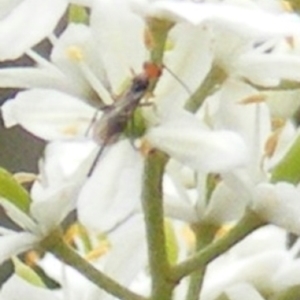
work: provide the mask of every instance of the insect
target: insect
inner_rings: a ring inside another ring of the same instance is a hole
[[[88,177],[92,174],[99,159],[104,150],[107,145],[115,143],[126,127],[129,120],[142,99],[148,91],[151,80],[159,78],[162,72],[162,68],[154,63],[146,62],[143,67],[143,72],[134,77],[130,86],[118,100],[113,104],[103,109],[104,114],[102,116],[94,125],[93,130],[93,136],[95,141],[102,145],[98,152],[93,164],[88,173]]]

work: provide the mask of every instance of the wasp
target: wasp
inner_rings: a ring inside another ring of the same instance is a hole
[[[102,117],[93,125],[93,136],[95,141],[102,145],[88,174],[90,177],[98,161],[106,146],[115,143],[124,131],[135,110],[140,104],[141,101],[147,93],[152,80],[158,79],[161,75],[162,71],[162,67],[150,62],[146,62],[143,66],[143,72],[135,76],[127,90],[121,95],[115,103],[104,108]]]

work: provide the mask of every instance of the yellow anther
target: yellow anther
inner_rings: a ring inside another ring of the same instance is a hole
[[[83,50],[79,48],[81,47],[75,46],[72,46],[68,47],[66,51],[69,58],[70,59],[77,62],[81,62],[83,60],[84,56],[82,51]]]
[[[181,235],[186,243],[189,249],[192,250],[195,248],[196,239],[195,235],[193,231],[190,227],[190,226],[187,225],[183,227],[181,231]]]
[[[74,224],[70,226],[64,235],[64,239],[66,243],[71,244],[76,236],[78,236],[79,232],[79,226],[78,224]]]
[[[284,10],[288,12],[292,12],[293,10],[293,8],[290,2],[288,1],[281,1],[281,4]]]
[[[266,95],[262,94],[255,94],[250,96],[249,96],[243,99],[238,103],[242,104],[246,104],[261,103],[265,101],[266,99]]]
[[[142,139],[141,142],[139,149],[140,149],[140,153],[145,157],[153,150],[153,147],[148,140],[144,139]]]
[[[20,172],[18,173],[16,173],[12,176],[21,184],[30,183],[36,180],[37,179],[37,175],[32,173]]]
[[[275,130],[282,128],[285,124],[286,122],[287,121],[282,118],[276,117],[278,118],[272,118],[272,129]]]
[[[282,132],[282,126],[281,128],[279,127],[269,136],[266,142],[264,147],[265,153],[264,157],[272,157],[276,149],[278,142],[280,136]]]
[[[71,124],[71,125],[64,127],[61,132],[65,135],[68,136],[72,137],[77,135],[79,130],[79,126],[75,124]]]
[[[40,258],[38,253],[37,252],[32,250],[32,251],[27,252],[25,255],[25,262],[29,267],[33,267],[37,265],[37,261],[38,262]]]
[[[221,226],[216,233],[215,236],[216,239],[222,237],[230,231],[234,226],[233,224],[227,224],[222,226]]]
[[[85,257],[88,261],[94,260],[99,258],[105,255],[110,250],[111,246],[109,242],[107,241],[103,241],[99,246],[88,253]]]

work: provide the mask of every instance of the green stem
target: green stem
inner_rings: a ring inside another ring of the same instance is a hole
[[[174,267],[171,271],[171,276],[174,281],[179,281],[184,277],[190,274],[196,270],[205,266],[210,262],[228,250],[234,245],[240,241],[256,229],[266,224],[255,213],[251,211],[247,211],[245,215],[239,222],[231,231],[221,238],[193,256],[182,263]]]
[[[153,44],[150,55],[151,57],[151,61],[156,64],[158,65],[162,65],[164,52],[165,50],[165,46],[167,39],[169,31],[172,27],[173,25],[174,24],[166,20],[163,20],[155,18],[149,18],[147,21],[148,28],[151,35]]]
[[[151,49],[150,56],[150,61],[159,66],[163,66],[163,59],[165,48],[166,43],[169,31],[172,28],[173,24],[168,21],[155,18],[149,18],[147,21],[148,28],[150,33],[153,40],[153,48]],[[153,92],[156,86],[159,79],[160,78],[156,78],[151,81],[149,88],[148,89],[149,93]]]
[[[158,151],[152,151],[145,160],[143,187],[143,209],[145,221],[148,248],[149,264],[152,282],[152,287],[151,300],[167,300],[172,298],[172,290],[176,284],[168,280],[170,266],[168,260],[166,246],[166,240],[164,228],[163,201],[162,183],[165,165],[168,159],[166,155]]]
[[[195,234],[196,240],[196,251],[200,251],[210,244],[213,239],[218,228],[214,225],[208,224],[198,223],[200,224],[193,224],[192,228]],[[203,266],[195,271],[191,274],[190,279],[187,296],[186,299],[189,300],[197,300],[199,299],[199,295],[201,290],[206,269],[206,266]]]
[[[100,288],[113,295],[119,299],[126,300],[145,300],[145,298],[136,294],[132,292],[115,281],[106,275],[102,272],[98,270],[83,258],[64,242],[61,232],[58,230],[53,232],[40,243],[41,247],[47,251],[51,252],[53,254],[60,260],[66,264],[74,268],[81,273],[81,274],[94,283]]]
[[[224,82],[227,77],[226,73],[220,68],[216,66],[213,66],[210,72],[209,72],[204,80],[187,102],[185,106],[185,109],[191,112],[195,112],[199,109],[206,98],[213,93],[218,86]]]

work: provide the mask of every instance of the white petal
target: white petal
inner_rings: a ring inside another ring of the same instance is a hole
[[[245,283],[240,283],[242,284],[233,285],[235,286],[229,288],[225,290],[225,293],[230,300],[237,300],[241,299],[246,300],[265,300],[252,285]]]
[[[174,158],[194,169],[209,172],[225,172],[242,165],[246,163],[247,155],[247,150],[241,137],[233,132],[227,130],[211,131],[204,128],[199,122],[199,127],[195,122],[194,117],[190,117],[190,120],[180,119],[166,122],[149,130],[146,137],[152,145],[165,152]]]
[[[3,296],[3,299],[8,299],[12,300],[16,299],[31,300],[41,300],[39,299],[48,300],[54,300],[59,299],[54,295],[56,295],[54,291],[44,288],[38,287],[34,285],[27,282],[18,276],[17,275],[13,275],[3,286],[1,292],[1,296]]]
[[[165,195],[164,198],[164,208],[166,216],[177,219],[187,222],[192,223],[196,222],[195,223],[199,220],[197,214],[195,210],[192,206],[187,203],[182,201],[181,198]]]
[[[38,233],[37,225],[31,218],[12,203],[9,201],[5,199],[0,197],[0,204],[4,209],[8,216],[17,224],[23,228],[30,231],[34,233]]]
[[[33,199],[44,199],[47,197],[46,191],[48,187],[52,188],[61,186],[61,185],[71,181],[82,181],[86,175],[94,158],[93,154],[99,147],[92,140],[86,139],[79,140],[63,141],[56,141],[49,143],[46,147],[43,161],[41,162],[39,179],[35,181],[33,186],[31,189],[31,195]]]
[[[80,273],[73,268],[68,266],[64,264],[50,253],[46,253],[46,255],[38,261],[38,265],[46,272],[46,274],[55,280],[62,285],[68,295],[68,299],[76,300],[89,299],[95,299],[88,296],[91,292],[91,290],[96,289],[99,291],[99,288],[95,286],[92,282],[87,279]]]
[[[214,299],[228,288],[237,284],[246,282],[254,286],[258,290],[262,290],[268,293],[272,293],[273,286],[272,277],[279,268],[287,262],[287,251],[270,251],[270,249],[262,254],[252,255],[244,259],[238,259],[235,255],[231,256],[224,262],[224,257],[222,265],[222,261],[209,268],[206,279],[207,279],[207,285],[203,292],[203,299]],[[244,300],[244,297],[240,298]]]
[[[91,176],[83,187],[78,200],[78,216],[80,221],[91,230],[102,231],[108,230],[130,216],[139,204],[141,192],[142,160],[138,152],[132,148],[132,145],[127,141],[122,141],[109,147],[100,160],[96,168]]]
[[[283,290],[295,285],[299,285],[300,283],[300,260],[298,259],[294,259],[296,260],[291,260],[284,265],[282,267],[275,275],[274,278],[274,285],[277,291]]]
[[[109,240],[112,246],[112,248],[105,260],[105,265],[104,270],[113,278],[114,278],[123,284],[129,284],[146,263],[146,244],[144,222],[142,215],[136,215],[120,226],[109,235]],[[135,256],[131,256],[133,252]]]
[[[144,43],[144,21],[129,10],[128,1],[118,0],[103,0],[101,1],[94,1],[94,4],[91,17],[91,27],[93,31],[108,75],[109,81],[113,87],[113,91],[117,92],[124,80],[130,76],[131,76],[130,67],[139,72],[146,57],[146,51]]]
[[[253,104],[242,104],[241,102],[249,97],[257,94],[256,90],[249,86],[236,80],[229,80],[222,86],[219,102],[219,107],[216,116],[216,127],[222,129],[231,130],[239,134],[243,139],[247,146],[251,159],[252,167],[260,164],[264,150],[265,142],[271,133],[271,120],[269,110],[265,103]]]
[[[268,91],[263,93],[266,97],[266,102],[270,110],[272,116],[276,118],[283,118],[285,119],[292,118],[294,114],[298,109],[300,106],[300,89],[295,89],[297,90],[274,91]]]
[[[63,93],[54,90],[40,89],[36,89],[28,91],[21,92],[12,100],[6,102],[2,107],[3,116],[5,124],[8,127],[18,124],[20,125],[33,134],[46,140],[72,138],[76,136],[84,136],[91,123],[92,119],[95,114],[95,110],[78,99]]]
[[[16,233],[3,236],[0,236],[0,263],[4,262],[4,261],[12,256],[17,255],[23,252],[32,248],[37,241],[37,237],[27,232],[20,232]]]
[[[259,54],[253,55],[252,53],[248,55],[244,55],[238,58],[236,62],[235,67],[238,69],[239,75],[243,76],[247,78],[254,83],[265,86],[274,86],[279,83],[281,79],[300,81],[300,58],[296,56],[280,54]]]
[[[267,225],[260,228],[245,238],[242,242],[235,245],[233,249],[233,256],[243,258],[248,258],[265,253],[267,254],[270,251],[286,252],[287,238],[286,231],[276,226],[272,225]]]
[[[70,90],[69,86],[66,83],[66,79],[62,73],[57,70],[48,68],[19,67],[15,68],[6,68],[0,69],[0,86],[3,88],[40,88],[56,88],[60,90]]]
[[[40,231],[42,231],[42,234],[46,234],[60,224],[61,222],[67,215],[75,206],[75,193],[77,192],[77,188],[76,183],[72,184],[67,184],[59,189],[55,190],[54,188],[52,195],[48,199],[40,201],[33,202],[30,207],[30,212],[34,219],[38,222]]]
[[[291,184],[281,182],[275,185],[269,184],[262,184],[258,185],[255,191],[253,207],[256,212],[265,220],[275,224],[291,232],[298,234],[300,233],[300,204],[299,200],[300,196],[300,191],[296,189],[296,187]]]
[[[100,81],[105,88],[108,85],[106,76],[100,53],[91,30],[88,26],[81,24],[77,24],[71,23],[60,36],[53,49],[51,55],[51,61],[62,70],[70,82],[73,82],[74,90],[78,90],[85,91],[86,98],[83,100],[92,102],[96,108],[100,106],[99,99],[92,88],[91,82],[87,78],[82,67],[83,64],[94,76],[96,81]],[[73,59],[69,52],[73,49],[81,55],[80,61]]]
[[[228,30],[250,37],[254,36],[289,35],[298,33],[300,28],[300,21],[296,14],[272,14],[256,9],[248,9],[228,4],[193,3],[191,2],[157,1],[153,4],[152,13],[178,21],[183,20],[196,25],[202,24],[206,22],[210,22]]]
[[[190,24],[180,24],[172,29],[168,37],[174,46],[171,51],[165,51],[164,56],[164,65],[166,66],[155,90],[155,96],[154,100],[159,112],[163,114],[170,114],[170,107],[174,108],[175,106],[182,107],[186,101],[190,96],[199,86],[210,69],[213,57],[213,53],[211,50],[211,37],[208,30],[193,26]],[[174,74],[180,78],[178,79],[174,78]],[[191,51],[192,48],[196,51]],[[183,82],[186,87],[183,86]],[[172,75],[169,70],[173,73]]]
[[[0,21],[0,60],[14,59],[19,57],[27,50],[49,35],[53,30],[62,16],[66,9],[68,4],[66,0],[43,0],[42,2],[38,0],[23,0],[20,4],[13,9],[8,16]]]
[[[242,216],[245,209],[247,203],[237,195],[223,183],[217,184],[217,186],[212,195],[210,201],[209,199],[209,204],[205,213],[205,219],[215,224],[219,224],[221,225],[227,222],[238,220]]]

